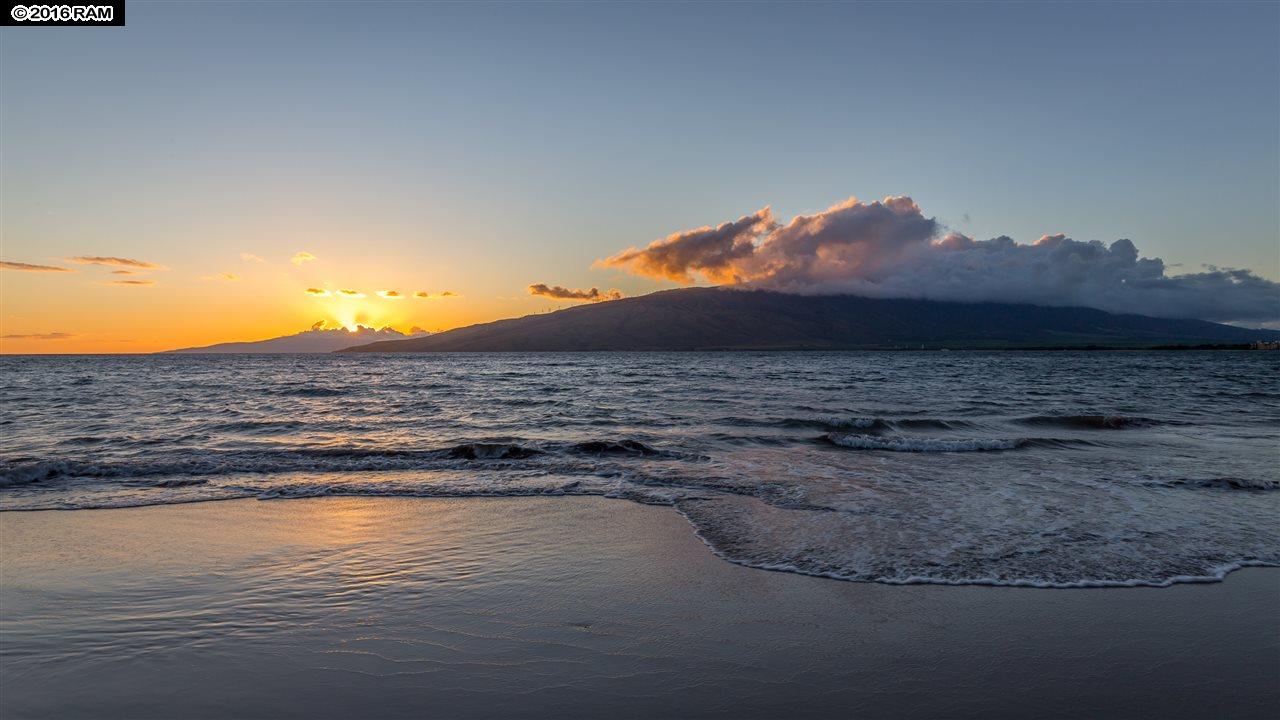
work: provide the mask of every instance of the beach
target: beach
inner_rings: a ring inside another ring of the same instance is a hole
[[[287,500],[248,499],[116,509],[4,513],[0,518],[0,715],[6,718],[53,717],[171,718],[348,717],[1098,717],[1273,717],[1280,708],[1280,569],[1240,569],[1224,581],[1153,588],[1056,589],[856,583],[741,567],[715,556],[674,509],[601,498],[403,498],[329,497]]]

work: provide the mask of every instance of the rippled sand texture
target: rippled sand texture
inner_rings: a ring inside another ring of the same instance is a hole
[[[1274,670],[1280,663],[1280,570],[1246,570],[1220,584],[1139,589],[1067,591],[846,583],[744,568],[715,559],[671,509],[600,499],[447,499],[324,498],[289,501],[238,501],[100,511],[9,513],[0,518],[0,716],[138,718],[368,717],[725,717],[1274,717],[1280,705]]]
[[[0,509],[97,508],[255,497],[596,495],[675,506],[719,555],[750,566],[862,581],[1061,587],[1151,585],[1217,579],[1240,566],[1280,564],[1280,385],[1280,353],[1255,352],[903,353],[626,353],[375,356],[181,356],[0,359]]]

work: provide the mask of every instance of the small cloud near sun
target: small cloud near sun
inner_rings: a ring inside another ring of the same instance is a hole
[[[311,287],[303,291],[307,294],[317,297],[330,297],[331,293],[325,289]]]
[[[403,299],[404,296],[396,290],[381,290],[376,292],[378,296],[385,299],[395,299],[393,300]]]
[[[363,298],[367,296],[363,293],[352,289],[340,289],[336,292],[338,296],[352,298]]]
[[[151,286],[157,284],[152,280],[116,280],[106,283],[110,285],[121,286]]]
[[[0,269],[15,270],[29,272],[57,272],[66,273],[75,271],[71,269],[55,266],[24,263],[18,262],[0,261]]]
[[[450,291],[445,291],[438,293],[432,293],[425,291],[416,291],[414,294],[414,298],[432,300],[457,298],[461,296],[454,292]]]
[[[296,265],[299,266],[307,262],[313,261],[317,259],[317,257],[308,252],[303,251],[299,251],[291,258],[291,262]]]
[[[216,278],[225,281],[232,282],[240,280],[239,276],[231,273],[221,273],[216,276]]]

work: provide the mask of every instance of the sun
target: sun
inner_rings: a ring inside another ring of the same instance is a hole
[[[330,308],[330,316],[338,324],[350,331],[355,331],[358,326],[373,327],[380,327],[386,323],[385,313],[381,309],[367,303],[335,297]]]

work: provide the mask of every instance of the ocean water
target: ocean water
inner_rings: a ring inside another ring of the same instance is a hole
[[[254,498],[270,501],[323,496],[601,496],[674,507],[717,555],[742,565],[859,581],[1060,587],[1150,585],[1216,580],[1239,566],[1280,564],[1280,353],[1254,352],[916,353],[710,353],[8,357],[0,358],[0,511],[104,508]]]

